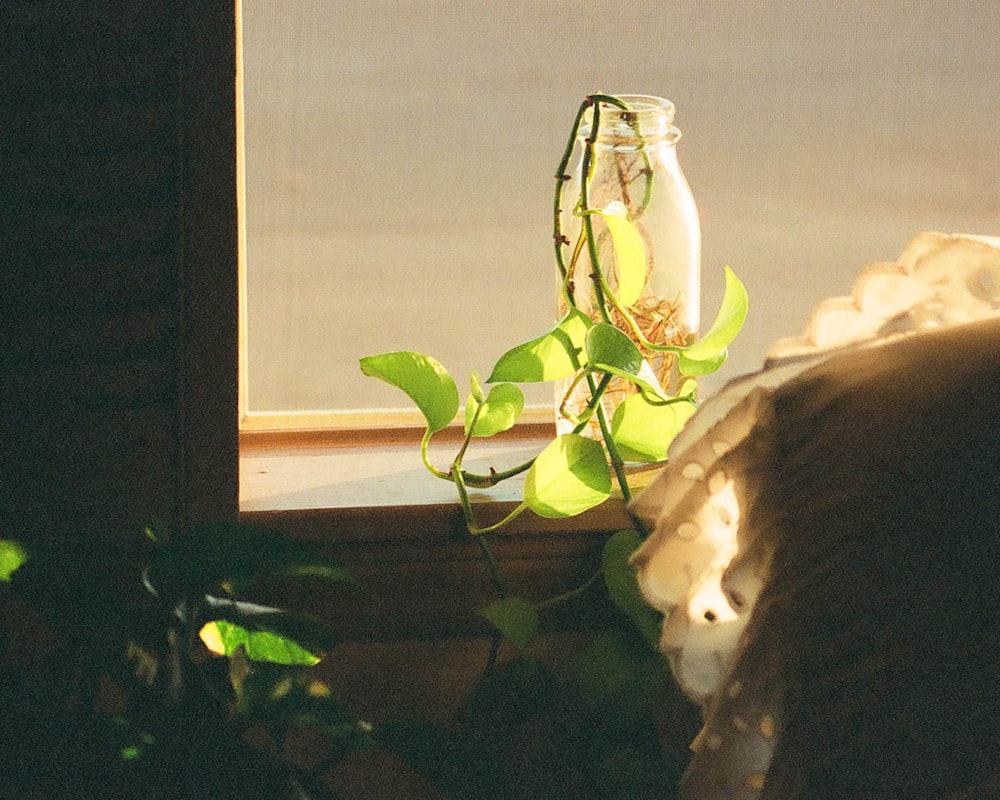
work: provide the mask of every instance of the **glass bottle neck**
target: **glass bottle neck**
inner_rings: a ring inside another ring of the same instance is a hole
[[[681,132],[673,123],[675,107],[669,100],[653,96],[639,95],[622,95],[617,97],[629,108],[622,108],[606,103],[600,103],[595,144],[601,148],[637,150],[655,145],[675,145],[681,137]],[[591,139],[595,108],[586,110],[578,133],[581,139]]]

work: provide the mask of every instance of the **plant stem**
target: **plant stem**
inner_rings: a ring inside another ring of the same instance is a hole
[[[581,166],[581,187],[585,188],[590,176],[590,163],[592,156],[593,142],[596,138],[599,121],[599,104],[604,103],[628,111],[629,107],[625,102],[611,95],[596,93],[585,98],[578,109],[571,131],[555,174],[555,187],[553,205],[553,236],[556,261],[562,282],[562,288],[565,299],[570,306],[576,306],[572,285],[572,270],[567,267],[562,248],[570,243],[563,233],[562,221],[564,185],[573,177],[567,171],[579,133],[580,127],[587,109],[594,108],[590,134],[584,156],[585,162]],[[588,234],[592,240],[592,229]],[[587,156],[587,150],[591,151],[591,155]],[[574,253],[573,264],[576,259]]]
[[[595,277],[595,281],[599,281],[602,290],[602,294],[608,298],[611,304],[623,317],[639,343],[644,347],[655,352],[682,352],[686,347],[675,345],[659,345],[652,342],[645,336],[638,324],[627,308],[622,305],[609,287],[602,273]]]
[[[467,529],[471,535],[478,537],[487,533],[493,532],[504,527],[529,507],[523,502],[500,521],[488,526],[480,526],[475,516],[471,501],[468,495],[465,477],[457,461],[452,468],[451,477],[457,489]]]
[[[606,323],[612,323],[604,294],[606,283],[603,277],[597,243],[595,239],[592,217],[589,204],[589,183],[593,167],[594,149],[600,122],[600,102],[593,104],[591,131],[586,139],[582,160],[581,169],[579,214],[582,215],[582,224],[585,232],[592,271],[591,274],[598,308],[602,318]]]
[[[423,435],[420,447],[421,458],[425,467],[430,473],[436,477],[441,478],[446,480],[450,479],[450,474],[440,470],[430,461],[428,449],[433,432],[428,427]]]
[[[499,598],[504,599],[509,597],[509,591],[490,548],[486,536],[481,535],[476,537],[476,541],[484,558],[490,578],[492,584]]]
[[[601,577],[603,571],[599,570],[589,577],[582,585],[542,601],[536,602],[536,608],[540,611],[556,606],[569,601],[587,592]]]
[[[504,480],[511,478],[528,470],[534,463],[535,459],[533,458],[512,468],[501,471],[492,470],[488,475],[481,475],[467,472],[463,470],[461,474],[464,482],[467,486],[474,488],[491,488]],[[452,479],[450,475],[446,475],[445,478]]]
[[[609,373],[603,373],[600,383],[594,385],[592,373],[586,372],[577,375],[566,392],[559,409],[561,415],[574,424],[573,433],[581,433],[588,425],[596,407],[600,401],[613,376]],[[589,379],[588,386],[590,398],[584,408],[585,414],[582,419],[570,413],[566,407],[570,400],[570,397],[580,382],[584,378]]]
[[[579,128],[586,110],[594,103],[591,97],[587,97],[581,104],[576,115],[568,140],[555,175],[556,182],[553,205],[553,212],[554,222],[553,233],[556,261],[562,280],[564,292],[567,301],[571,306],[575,306],[575,301],[569,288],[571,276],[566,266],[562,249],[564,245],[570,243],[564,237],[562,229],[562,201],[564,184],[571,179],[571,175],[567,172],[569,162],[573,152],[578,134]]]
[[[486,534],[508,524],[515,516],[528,507],[523,503],[499,523],[484,528],[479,526],[468,495],[460,464],[456,461],[452,468],[452,478],[456,485],[468,532],[473,536],[483,556],[492,585],[500,598],[505,598],[509,596],[508,590],[487,542]]]
[[[605,446],[608,451],[609,459],[626,504],[632,500],[632,495],[624,469],[624,463],[611,434],[610,428],[603,405],[599,404],[596,409],[597,416]]]

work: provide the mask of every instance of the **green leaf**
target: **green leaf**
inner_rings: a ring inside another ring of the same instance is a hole
[[[591,368],[598,371],[610,373],[633,383],[649,394],[663,401],[668,400],[652,371],[644,360],[638,348],[628,335],[613,325],[606,323],[600,323],[593,326],[588,333],[586,341],[587,358]]]
[[[27,560],[28,556],[27,552],[20,543],[12,540],[0,540],[0,581],[9,582],[13,573]]]
[[[540,453],[526,475],[524,487],[524,501],[539,516],[553,518],[573,516],[601,503],[611,494],[611,477],[603,447],[599,442],[577,434],[564,434],[553,441]]]
[[[617,299],[623,306],[633,306],[638,299],[646,283],[647,263],[645,248],[641,235],[629,219],[625,205],[620,201],[614,201],[605,208],[596,212],[603,218],[611,235],[615,253],[615,262],[617,270]]]
[[[252,634],[267,633],[284,640],[318,658],[331,650],[337,642],[337,638],[326,624],[315,616],[252,603],[207,595],[204,599],[205,607],[203,618],[212,621],[229,623],[239,627]],[[232,648],[227,648],[226,654],[230,655],[241,642],[236,642]],[[254,660],[273,660],[266,658],[256,659],[248,647],[248,656]],[[279,661],[275,663],[306,663]]]
[[[588,332],[585,340],[587,356],[590,364],[594,369],[632,376],[637,376],[642,365],[643,358],[637,346],[628,335],[610,323],[600,323],[593,326]]]
[[[313,665],[319,662],[319,657],[290,639],[269,631],[262,630],[256,631],[221,619],[208,622],[202,629],[200,635],[210,650],[226,656],[231,656],[242,647],[250,660],[289,665]]]
[[[681,373],[692,375],[703,375],[718,369],[725,360],[727,347],[735,338],[743,326],[748,310],[748,297],[745,287],[728,266],[725,266],[725,290],[723,300],[715,320],[709,331],[695,343],[679,351]]]
[[[465,430],[468,435],[474,417],[478,408],[478,415],[471,435],[475,437],[488,437],[511,428],[516,422],[524,408],[524,396],[519,387],[510,383],[505,383],[493,387],[483,401],[478,399],[474,390],[466,404],[465,421]]]
[[[539,616],[535,605],[526,599],[515,597],[509,597],[497,601],[479,610],[478,613],[490,622],[503,636],[520,650],[526,652],[537,635],[539,627]]]
[[[658,646],[660,631],[660,615],[646,603],[639,589],[636,572],[629,561],[643,541],[637,531],[630,529],[614,533],[606,542],[602,554],[602,570],[610,601],[634,622],[638,630],[655,650]]]
[[[201,636],[206,645],[215,652],[231,657],[241,646],[250,660],[283,664],[316,664],[319,658],[333,648],[337,640],[326,624],[311,615],[282,610],[274,607],[210,596],[206,596],[203,617],[209,621],[201,629]]]
[[[435,358],[411,351],[398,351],[360,358],[361,371],[366,375],[379,378],[404,391],[419,408],[427,421],[428,428],[432,434],[446,427],[456,416],[459,406],[459,396],[456,384],[445,368]]]
[[[695,404],[685,399],[663,405],[654,405],[647,402],[642,395],[636,394],[628,397],[615,408],[611,423],[612,436],[621,454],[626,460],[651,463],[665,460],[670,443],[697,409]]]
[[[581,354],[584,348],[586,334],[592,323],[586,315],[572,307],[555,327],[543,335],[510,350],[497,361],[487,382],[513,381],[518,383],[550,381],[572,376],[581,366]]]
[[[723,349],[712,357],[701,360],[691,360],[685,355],[684,351],[679,351],[679,356],[678,365],[680,373],[686,376],[701,376],[710,374],[718,370],[724,364],[728,357],[728,349]]]

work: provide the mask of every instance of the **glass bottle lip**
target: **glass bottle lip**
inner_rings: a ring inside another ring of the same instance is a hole
[[[637,94],[610,94],[629,106],[628,110],[604,102],[600,103],[600,119],[597,142],[618,145],[639,145],[665,139],[672,145],[681,138],[681,132],[673,123],[676,109],[674,103],[667,99],[658,96]],[[585,111],[579,127],[579,137],[590,137],[593,117],[593,107]]]

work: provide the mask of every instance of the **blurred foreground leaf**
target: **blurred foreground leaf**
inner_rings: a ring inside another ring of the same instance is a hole
[[[489,621],[505,638],[523,652],[527,650],[537,635],[539,626],[539,616],[535,605],[523,598],[509,597],[497,601],[479,610],[479,614]]]
[[[0,540],[0,581],[8,582],[15,571],[27,560],[28,556],[27,552],[20,543],[12,540]]]

